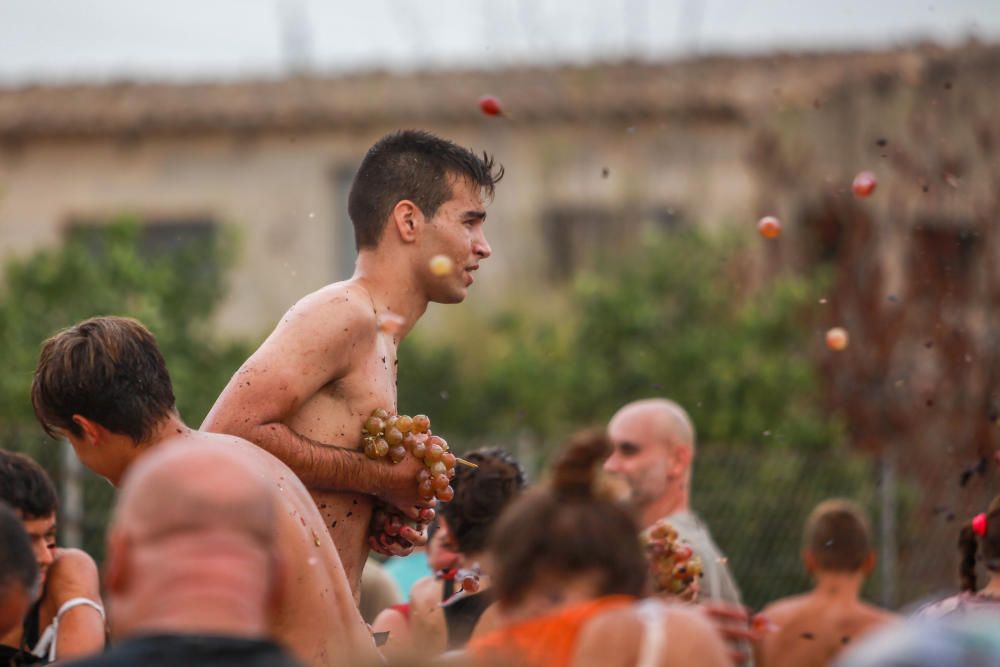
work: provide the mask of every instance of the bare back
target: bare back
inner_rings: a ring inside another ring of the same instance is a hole
[[[369,549],[367,537],[375,497],[359,490],[374,486],[372,481],[345,469],[332,469],[321,462],[322,455],[354,455],[350,465],[377,467],[389,464],[369,461],[360,453],[362,422],[377,408],[396,411],[396,343],[391,335],[379,333],[374,304],[365,289],[349,280],[326,287],[303,298],[288,311],[273,333],[234,375],[203,424],[205,430],[238,435],[266,449],[293,468],[308,489],[322,516],[323,527],[333,540],[355,598],[359,595],[360,580]]]
[[[239,450],[239,456],[268,482],[275,484],[279,501],[277,542],[282,563],[282,596],[272,622],[274,637],[308,665],[344,665],[365,664],[375,656],[374,643],[359,613],[334,544],[308,491],[288,467],[266,452],[245,440],[229,436],[192,432],[190,436],[172,439],[177,442],[183,439],[221,443]]]
[[[782,599],[770,605],[761,612],[776,628],[760,641],[755,655],[757,667],[826,667],[850,644],[869,632],[895,619],[895,615],[856,599],[843,600],[813,592],[808,594]]]
[[[572,667],[686,667],[693,664],[702,667],[727,667],[731,664],[722,641],[709,621],[692,607],[646,600],[627,607],[606,612],[593,619],[584,626],[578,639]]]

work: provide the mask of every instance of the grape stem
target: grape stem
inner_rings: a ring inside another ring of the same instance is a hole
[[[473,463],[464,459],[460,457],[456,457],[456,463],[464,465],[473,469],[478,469],[478,464]]]

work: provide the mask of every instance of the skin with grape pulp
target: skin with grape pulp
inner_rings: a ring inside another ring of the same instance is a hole
[[[287,312],[271,335],[232,378],[203,424],[204,429],[242,436],[265,448],[293,468],[309,489],[336,544],[353,591],[358,595],[361,573],[369,551],[368,530],[377,499],[415,519],[428,502],[419,496],[416,480],[425,463],[410,455],[394,465],[365,457],[361,435],[364,423],[377,408],[396,414],[397,347],[431,302],[460,304],[466,297],[480,263],[493,253],[483,231],[486,215],[482,189],[462,176],[449,177],[451,196],[429,217],[411,200],[400,200],[393,207],[376,246],[360,248],[354,275],[349,280],[329,285],[303,298]],[[451,259],[453,270],[445,275],[436,275],[430,261],[439,255]],[[405,323],[390,329],[380,325],[388,313]],[[407,525],[400,534],[416,543],[421,537]]]

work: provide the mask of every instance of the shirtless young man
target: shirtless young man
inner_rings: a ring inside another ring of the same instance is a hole
[[[32,399],[36,417],[50,435],[67,437],[84,465],[117,486],[126,470],[149,452],[182,443],[221,444],[240,457],[260,478],[277,489],[281,504],[277,516],[277,542],[284,567],[280,584],[281,593],[270,627],[271,635],[309,665],[363,665],[375,655],[374,643],[359,614],[335,548],[311,497],[290,469],[268,453],[246,441],[230,436],[200,433],[187,427],[176,412],[173,390],[165,362],[151,333],[133,319],[99,316],[62,331],[44,343],[32,387]]]
[[[426,132],[404,131],[384,136],[368,151],[353,183],[348,202],[359,251],[353,278],[325,287],[303,298],[288,311],[271,335],[232,378],[202,425],[203,430],[237,435],[259,445],[293,469],[313,495],[340,554],[350,585],[356,594],[370,545],[369,524],[375,502],[382,501],[415,519],[419,505],[416,476],[423,464],[409,455],[398,465],[367,459],[361,450],[361,425],[377,407],[396,414],[396,348],[431,303],[459,303],[465,299],[475,271],[492,252],[482,231],[486,216],[484,204],[502,175],[488,155],[481,157]],[[423,542],[421,533],[406,527],[403,537],[413,543]]]
[[[761,613],[775,629],[765,634],[755,647],[755,663],[757,667],[823,667],[832,663],[841,651],[860,637],[894,620],[896,616],[884,610],[865,603],[859,597],[860,590],[875,561],[870,540],[870,530],[863,511],[852,502],[844,500],[828,500],[817,506],[807,521],[804,542],[803,561],[817,583],[811,592],[772,602]]]

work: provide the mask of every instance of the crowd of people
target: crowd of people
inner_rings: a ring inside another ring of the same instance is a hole
[[[745,609],[727,558],[689,502],[697,432],[684,407],[662,397],[626,403],[605,425],[569,435],[541,481],[530,484],[519,462],[503,448],[477,448],[458,460],[439,436],[413,418],[398,416],[396,348],[430,304],[463,302],[476,269],[492,252],[484,234],[485,207],[503,173],[492,161],[425,132],[405,131],[385,136],[370,149],[359,169],[348,200],[359,252],[353,278],[321,289],[291,307],[271,335],[235,374],[199,429],[188,427],[178,412],[167,365],[150,330],[134,319],[99,315],[58,332],[42,344],[30,395],[39,424],[50,436],[67,439],[83,464],[118,488],[101,575],[88,553],[56,546],[57,495],[46,471],[25,455],[0,450],[0,664],[62,663],[84,665],[347,665],[412,664],[649,667],[755,665],[762,667],[995,664],[1000,654],[992,611],[1000,605],[1000,498],[961,530],[961,594],[923,608],[915,620],[903,620],[860,599],[861,586],[874,565],[872,534],[863,510],[848,500],[834,498],[817,506],[804,527],[802,564],[815,580],[813,590],[772,603],[756,616]],[[364,573],[371,554],[403,560],[416,550],[424,553],[430,574],[413,583],[403,603],[380,603],[362,616]],[[665,562],[639,539],[654,529],[676,541],[678,590],[654,590],[651,573]],[[977,561],[992,574],[985,587],[977,588]],[[397,449],[392,461],[378,450],[382,439]]]

